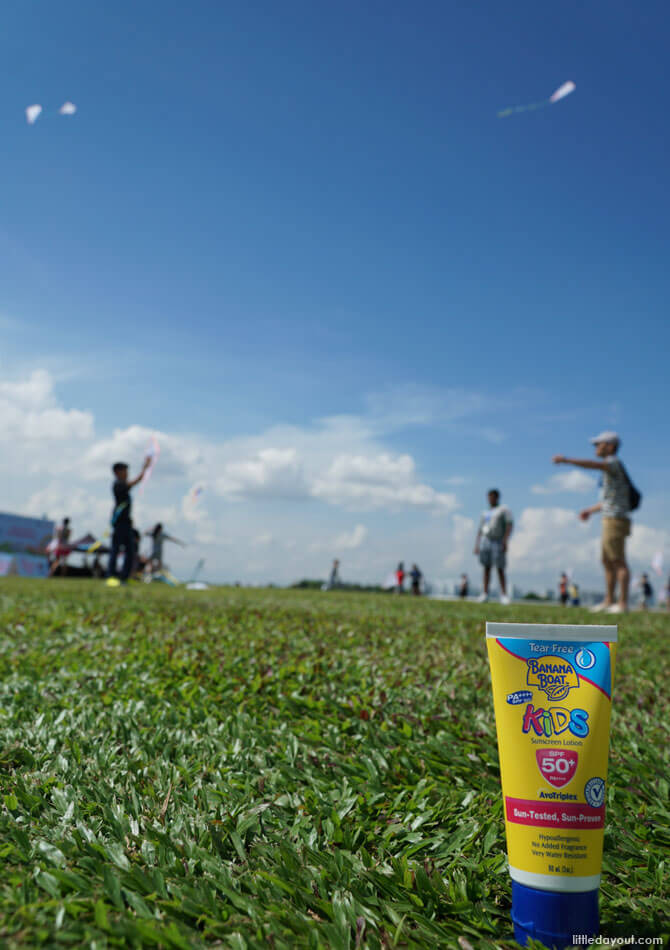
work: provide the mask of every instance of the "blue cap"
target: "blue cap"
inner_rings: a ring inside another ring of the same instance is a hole
[[[598,889],[585,892],[562,892],[542,890],[522,885],[512,880],[512,918],[514,925],[515,939],[524,947],[531,938],[541,941],[545,946],[559,950],[572,946],[576,935],[596,936],[599,930]]]

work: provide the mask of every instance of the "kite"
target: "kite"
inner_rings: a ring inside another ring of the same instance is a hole
[[[652,566],[654,570],[658,576],[662,576],[663,572],[663,551],[658,551],[654,556],[652,560]]]
[[[96,551],[103,546],[104,540],[110,536],[110,530],[105,531],[100,540],[94,541],[90,545],[85,551],[84,553],[92,553]]]
[[[41,105],[37,104],[29,105],[25,110],[26,118],[28,124],[32,125],[36,122],[43,110]]]
[[[576,88],[576,84],[572,81],[567,81],[557,88],[553,94],[547,99],[526,105],[508,108],[498,112],[498,118],[505,118],[513,114],[540,109],[557,102],[574,92]]]
[[[205,563],[204,559],[200,559],[197,564],[190,581],[186,585],[186,590],[208,590],[209,586],[205,582],[196,580]]]
[[[197,563],[194,570],[191,579],[190,577],[190,582],[196,582],[198,577],[204,566],[205,560],[201,558]]]
[[[190,496],[190,501],[193,506],[195,506],[199,498],[203,491],[203,486],[195,486],[192,490]]]
[[[39,104],[34,104],[28,106],[25,110],[26,119],[29,125],[34,125],[37,120],[43,112],[43,107]],[[70,116],[75,114],[77,110],[76,105],[70,101],[66,101],[58,110],[58,114],[65,116]]]
[[[163,569],[160,573],[156,573],[149,576],[146,580],[149,582],[158,582],[167,584],[170,586],[179,586],[180,583],[177,578],[166,569]]]
[[[142,495],[146,484],[150,478],[157,459],[160,454],[160,446],[156,437],[152,435],[146,455],[146,457],[150,459],[150,462],[141,481],[139,494]]]
[[[576,84],[572,81],[568,81],[564,83],[550,96],[549,101],[552,104],[559,101],[576,90]]]

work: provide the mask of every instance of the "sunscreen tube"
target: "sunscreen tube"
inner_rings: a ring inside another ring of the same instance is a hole
[[[611,701],[617,638],[617,626],[486,623],[486,633],[496,721],[509,866],[512,883],[512,917],[517,942],[525,945],[531,937],[560,950],[573,944],[572,935],[596,935],[599,929],[598,900],[603,844]]]

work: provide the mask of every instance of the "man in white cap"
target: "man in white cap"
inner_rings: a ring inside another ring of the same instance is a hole
[[[553,463],[574,465],[586,469],[602,471],[601,498],[599,503],[581,511],[579,517],[586,522],[592,514],[602,513],[602,560],[605,572],[606,586],[605,600],[591,610],[622,614],[628,610],[628,595],[630,576],[625,555],[625,539],[630,535],[631,485],[624,467],[617,455],[621,440],[616,432],[605,431],[590,440],[595,447],[596,460],[568,458],[559,454],[553,457]],[[619,586],[619,597],[616,601],[617,581]]]

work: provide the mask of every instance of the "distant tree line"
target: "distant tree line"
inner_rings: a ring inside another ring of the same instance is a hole
[[[379,593],[386,592],[380,585],[364,585],[352,583],[342,582],[331,589],[333,591],[366,592],[375,592]],[[289,586],[293,589],[322,590],[326,584],[326,580],[307,579],[303,579]]]

